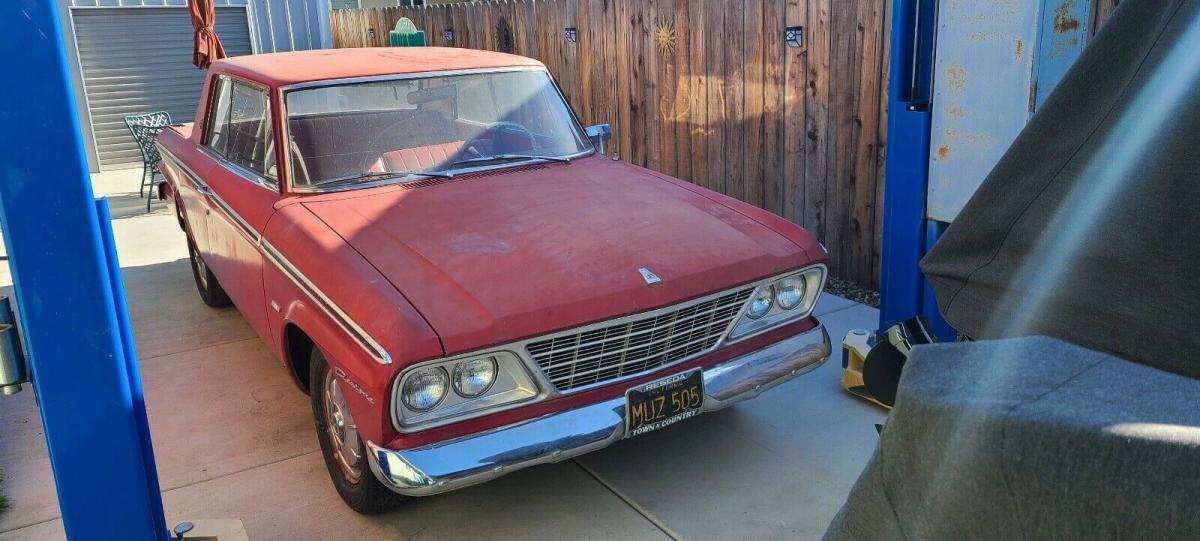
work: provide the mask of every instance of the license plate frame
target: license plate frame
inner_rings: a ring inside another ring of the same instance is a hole
[[[704,402],[704,388],[703,373],[701,369],[695,368],[628,389],[625,394],[626,413],[625,418],[626,437],[638,436],[676,423],[701,414]]]

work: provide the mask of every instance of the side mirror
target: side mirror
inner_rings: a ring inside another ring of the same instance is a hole
[[[587,136],[597,148],[598,152],[603,155],[605,154],[605,142],[611,138],[611,128],[609,124],[598,124],[586,127],[585,132]]]

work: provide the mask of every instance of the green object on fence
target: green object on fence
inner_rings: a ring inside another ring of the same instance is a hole
[[[418,47],[426,45],[425,32],[417,29],[412,21],[406,17],[402,17],[396,24],[394,30],[389,32],[390,41],[390,45],[394,47]]]

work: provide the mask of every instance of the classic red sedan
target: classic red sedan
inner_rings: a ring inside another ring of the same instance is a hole
[[[255,55],[217,61],[210,68],[195,123],[166,130],[158,139],[169,190],[185,233],[199,295],[208,306],[235,305],[311,399],[317,436],[335,487],[346,503],[359,512],[377,512],[404,496],[423,496],[478,483],[529,466],[566,459],[746,399],[823,363],[831,352],[825,328],[810,314],[826,279],[826,253],[808,232],[772,214],[686,182],[603,156],[607,125],[583,129],[543,64],[514,55],[446,48],[328,50]]]

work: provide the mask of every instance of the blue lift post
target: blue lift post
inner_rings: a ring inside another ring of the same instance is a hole
[[[953,331],[938,313],[931,291],[918,267],[919,261],[946,226],[926,219],[926,200],[929,163],[932,81],[936,27],[937,0],[894,0],[889,87],[888,149],[885,170],[883,244],[881,279],[880,333],[893,325],[917,315],[925,315],[941,339],[953,338]]]
[[[940,340],[954,340],[958,335],[940,314],[930,286],[920,273],[918,262],[930,250],[1002,152],[1057,85],[1088,43],[1095,1],[1053,0],[998,7],[987,4],[956,3],[941,5],[938,0],[894,0],[889,93],[888,151],[885,168],[884,219],[879,333],[914,316],[923,316]],[[940,151],[954,146],[956,158],[939,158],[932,170],[930,149],[936,145]],[[945,92],[956,77],[948,74],[951,65],[960,72],[977,73],[959,80],[960,90]],[[981,98],[966,101],[964,96],[994,96],[998,91],[1012,98],[984,104]],[[997,142],[990,147],[959,144],[969,137]],[[946,82],[935,81],[935,69],[938,73],[947,76]],[[937,54],[939,40],[947,48]],[[938,21],[940,11],[948,20]],[[1060,18],[1073,24],[1060,24]]]
[[[0,215],[26,349],[42,419],[66,534],[72,540],[108,539],[128,541],[168,539],[131,330],[105,202],[93,199],[68,73],[55,0],[5,0],[0,7],[0,72],[10,75],[0,91]]]
[[[958,340],[959,333],[940,315],[932,287],[922,274],[918,263],[938,241],[1013,140],[1077,58],[1088,40],[1095,1],[1059,0],[1032,1],[998,5],[985,2],[940,2],[936,0],[893,0],[888,96],[888,147],[885,174],[879,328],[874,332],[853,328],[842,341],[842,387],[850,393],[889,408],[910,347],[928,342]]]

